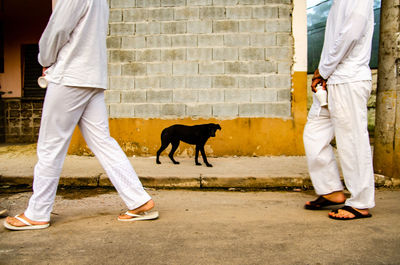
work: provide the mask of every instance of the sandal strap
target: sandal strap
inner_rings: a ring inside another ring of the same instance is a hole
[[[340,209],[344,210],[353,214],[357,217],[363,217],[364,215],[359,212],[352,207],[348,206],[344,206],[341,208]]]
[[[20,217],[18,216],[20,215],[16,215],[15,218],[23,223],[28,226],[32,226],[33,225],[26,220]]]
[[[124,215],[127,215],[133,217],[139,217],[147,214],[147,212],[143,212],[140,214],[135,214],[131,213],[128,211],[124,213],[126,214]]]

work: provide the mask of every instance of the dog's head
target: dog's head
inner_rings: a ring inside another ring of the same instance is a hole
[[[215,137],[216,133],[217,130],[221,130],[221,128],[219,124],[210,123],[208,127],[209,127],[209,133],[210,137]]]

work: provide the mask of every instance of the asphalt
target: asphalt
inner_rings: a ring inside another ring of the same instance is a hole
[[[308,189],[312,187],[307,167],[305,156],[280,156],[258,157],[208,157],[209,161],[214,167],[196,166],[193,157],[175,157],[181,163],[175,166],[166,155],[160,158],[162,164],[157,165],[154,157],[129,157],[135,170],[145,187],[162,188],[206,189],[210,188],[233,189]],[[36,144],[24,145],[4,145],[0,146],[0,183],[2,187],[23,185],[28,186],[32,185],[34,166],[37,161]],[[112,185],[96,157],[67,155],[61,175],[59,184],[63,186],[88,187],[108,187]],[[375,175],[376,187],[400,187],[400,179],[393,179],[380,175]]]

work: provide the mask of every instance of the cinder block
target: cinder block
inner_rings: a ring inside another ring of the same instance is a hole
[[[238,7],[227,7],[226,10],[226,17],[229,19],[250,19],[252,16],[252,7],[240,6]]]
[[[106,90],[105,93],[105,102],[106,104],[115,103],[120,103],[121,101],[121,92],[119,91],[110,90]]]
[[[277,43],[277,39],[276,34],[271,33],[268,33],[264,34],[252,34],[251,36],[251,40],[250,42],[252,47],[262,47],[275,46]]]
[[[266,21],[265,31],[268,32],[291,32],[291,20],[287,19],[281,20],[283,19],[279,20]]]
[[[169,8],[161,8],[159,9],[149,9],[148,14],[148,19],[151,21],[172,21],[173,19],[173,9]]]
[[[145,22],[141,23],[136,23],[136,29],[135,31],[136,35],[147,35],[156,34],[160,34],[161,30],[160,22]]]
[[[224,63],[222,62],[203,62],[199,63],[199,73],[202,74],[223,74],[224,72]]]
[[[229,47],[244,47],[249,46],[250,40],[250,36],[247,34],[230,34],[228,35],[224,35],[224,44]]]
[[[147,73],[146,68],[146,64],[142,63],[130,63],[128,64],[123,64],[122,67],[122,75],[135,76],[140,75],[144,75]]]
[[[186,49],[184,48],[180,48],[176,49],[162,49],[161,52],[161,61],[181,61],[186,60]]]
[[[240,21],[239,24],[239,32],[252,32],[257,33],[264,32],[265,30],[265,21],[263,20],[247,20],[243,21]]]
[[[213,32],[216,33],[223,33],[238,32],[238,21],[227,20],[225,21],[213,21]]]
[[[262,117],[265,115],[264,112],[265,104],[261,103],[245,103],[239,105],[239,116],[242,117]]]
[[[238,49],[236,48],[231,48],[225,47],[227,48],[214,48],[213,51],[213,60],[222,61],[233,61],[238,60]]]
[[[251,96],[251,90],[247,89],[226,89],[224,93],[225,93],[225,102],[230,103],[234,102],[237,103],[246,103],[250,102]]]
[[[176,75],[191,75],[198,74],[198,69],[199,67],[197,62],[174,62],[173,65],[173,74]]]
[[[198,7],[192,8],[194,7],[186,7],[184,8],[175,8],[174,11],[174,19],[177,20],[197,20],[199,17],[199,9]]]
[[[286,101],[291,102],[291,89],[278,89],[277,92],[278,97],[278,101]]]
[[[142,104],[134,104],[134,112],[135,116],[133,117],[148,118],[153,118],[160,117],[160,104],[155,104],[146,103]]]
[[[148,63],[147,66],[147,74],[150,75],[165,75],[172,74],[172,63],[168,63],[161,62],[163,63]]]
[[[287,61],[292,60],[292,49],[288,47],[268,47],[270,48],[266,48],[266,52],[265,57],[268,61],[268,59],[277,60],[281,60]]]
[[[213,104],[213,116],[216,117],[237,117],[238,115],[238,104],[234,103],[215,103],[217,104]]]
[[[187,60],[190,61],[211,61],[212,59],[212,48],[188,48],[187,51]]]
[[[121,44],[122,49],[136,49],[145,48],[146,46],[146,42],[145,37],[142,36],[140,37],[123,36],[121,40],[122,43]]]
[[[203,6],[210,5],[212,4],[212,0],[187,0],[187,6]]]
[[[184,0],[161,0],[161,6],[164,7],[171,7],[184,6],[186,5],[186,1]]]
[[[144,90],[135,90],[131,91],[122,91],[121,94],[121,102],[124,103],[146,103],[146,91]]]
[[[213,5],[216,6],[232,6],[237,5],[238,1],[239,0],[213,0]]]
[[[199,35],[198,38],[198,46],[201,47],[217,47],[222,46],[224,45],[223,36],[221,35]]]
[[[239,4],[242,5],[264,5],[264,0],[239,0]]]
[[[135,7],[135,0],[111,0],[110,3],[110,7],[113,8],[124,8]]]
[[[160,0],[136,0],[136,7],[160,7]],[[126,0],[128,1],[130,0]]]
[[[212,84],[213,88],[234,88],[238,87],[238,83],[236,78],[233,76],[214,76],[213,78],[213,82]]]
[[[186,22],[177,22],[173,21],[175,22],[162,22],[161,25],[161,33],[164,34],[182,34],[186,33]]]
[[[135,51],[133,50],[110,50],[109,53],[109,62],[112,63],[122,63],[131,62],[135,61]]]
[[[182,90],[174,90],[173,95],[173,102],[183,103],[196,102],[198,101],[198,92],[197,90],[189,89],[186,89]]]
[[[291,69],[292,63],[290,62],[278,62],[278,74],[289,74],[291,73]]]
[[[120,10],[110,10],[109,17],[109,22],[121,22],[122,20],[122,11]]]
[[[289,102],[281,102],[277,103],[266,103],[265,106],[265,112],[266,116],[275,117],[290,117],[291,115],[291,103]]]
[[[161,117],[170,116],[177,117],[181,117],[185,116],[186,107],[185,104],[175,103],[173,104],[162,104],[160,107],[160,115]]]
[[[181,76],[168,76],[166,77],[161,77],[160,80],[160,88],[174,89],[178,89],[185,88],[185,81],[186,81],[185,77]]]
[[[152,76],[148,77],[136,77],[135,80],[135,89],[156,89],[160,87],[160,78],[158,77]]]
[[[253,7],[253,18],[260,19],[277,19],[278,17],[278,7],[274,7],[269,5],[265,6],[263,6]]]
[[[190,117],[204,117],[204,118],[213,116],[212,115],[212,105],[210,104],[195,104],[190,103],[186,104],[186,115]]]
[[[195,35],[174,35],[176,36],[172,36],[172,46],[175,47],[196,47],[197,45],[197,36]]]
[[[173,96],[173,90],[147,90],[146,98],[148,103],[167,103],[172,102]]]
[[[253,61],[249,63],[250,65],[250,73],[255,74],[275,73],[277,72],[277,64],[276,62],[268,61]]]
[[[278,14],[279,12],[279,18],[286,18],[286,19],[291,17],[292,13],[292,9],[291,6],[280,6],[279,9]]]
[[[109,49],[120,49],[121,47],[121,37],[107,37],[106,42],[108,50]]]
[[[203,21],[193,20],[187,22],[187,31],[188,33],[199,34],[205,34],[212,33],[212,21]]]
[[[158,49],[148,49],[144,50],[137,50],[136,53],[136,61],[149,62],[160,61],[160,50]]]
[[[251,101],[254,102],[276,102],[277,100],[277,92],[275,89],[265,88],[262,88],[258,89],[253,89],[251,92]]]
[[[291,75],[289,74],[285,75],[270,75],[265,77],[265,83],[266,87],[271,88],[283,88],[290,89],[291,87]]]
[[[121,74],[121,64],[119,63],[114,63],[116,64],[110,63],[108,65],[108,75],[111,76],[120,76]]]
[[[277,45],[280,46],[292,46],[293,40],[292,35],[287,33],[279,33],[277,34],[276,35],[277,41]]]
[[[211,90],[205,89],[207,90],[199,90],[198,94],[199,102],[215,103],[216,102],[224,102],[224,90],[222,89],[217,89]]]
[[[140,8],[141,9],[135,8],[131,9],[125,9],[123,12],[123,20],[126,22],[133,22],[146,21],[148,18],[148,11],[149,10]]]
[[[170,36],[161,35],[157,35],[155,36],[147,36],[145,37],[146,47],[151,48],[156,48],[171,47],[171,45],[172,41]]]
[[[210,6],[208,7],[201,7],[199,11],[199,15],[201,20],[211,20],[224,19],[225,17],[225,9],[224,7],[220,7]]]
[[[111,36],[116,35],[133,35],[135,32],[135,24],[123,23],[112,23],[110,24],[109,25],[110,34]]]
[[[109,79],[109,86],[110,90],[129,90],[134,89],[134,79],[133,77],[119,76],[111,76]]]
[[[123,118],[134,117],[134,105],[129,103],[116,103],[118,104],[113,103],[111,104],[110,105],[110,117],[113,118]]]
[[[193,89],[193,88],[200,89],[200,88],[202,89],[211,88],[212,80],[210,76],[187,76],[186,79],[186,88]]]
[[[227,74],[246,74],[250,73],[250,64],[246,62],[225,62],[224,66],[226,75]]]
[[[240,76],[239,78],[238,76],[239,88],[264,88],[264,76]]]
[[[265,59],[264,48],[241,48],[239,51],[239,59],[242,61],[250,61],[259,60],[263,60]]]
[[[273,3],[280,4],[291,4],[292,2],[292,0],[265,0],[265,4],[269,4]]]

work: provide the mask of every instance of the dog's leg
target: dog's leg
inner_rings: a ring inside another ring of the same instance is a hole
[[[159,157],[162,152],[163,151],[168,147],[169,143],[162,143],[161,147],[160,148],[157,152],[157,156],[156,161],[157,164],[161,164],[160,159],[159,161]]]
[[[209,163],[208,163],[206,155],[204,150],[204,146],[203,144],[200,148],[200,151],[202,155],[204,163],[205,163],[207,167],[211,167],[213,166]]]
[[[180,142],[179,140],[177,141],[171,142],[172,146],[172,148],[169,154],[170,159],[171,159],[174,164],[179,164],[179,162],[175,161],[173,156],[174,154],[174,153],[178,147]]]
[[[198,155],[200,150],[200,146],[198,145],[196,145],[195,156],[195,164],[199,166],[202,164],[198,162]]]

